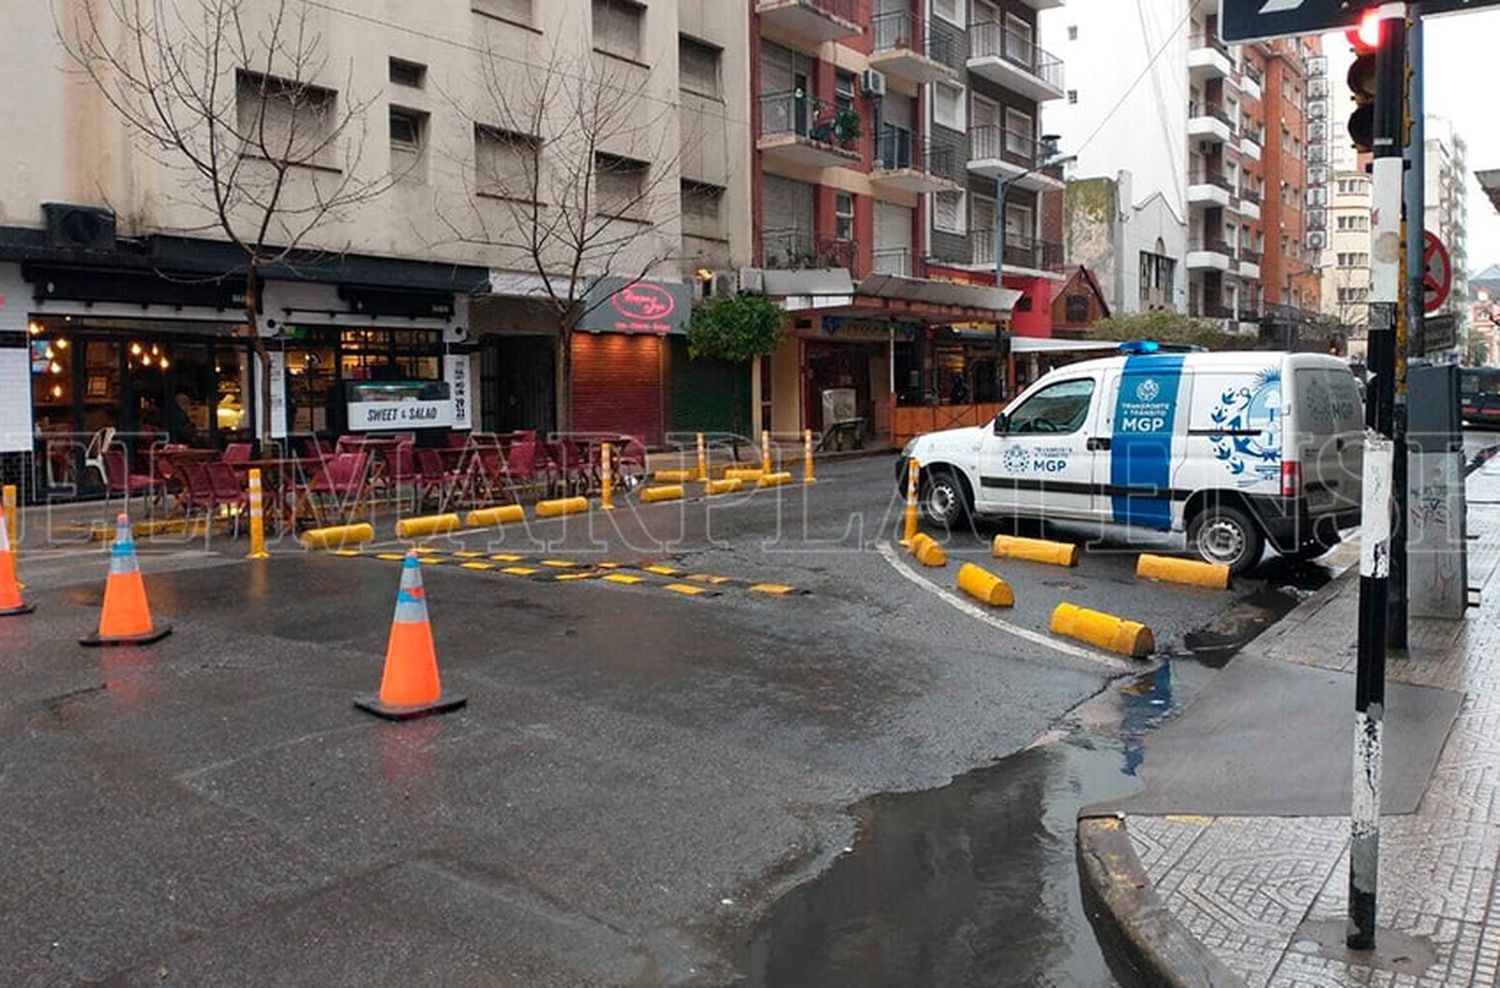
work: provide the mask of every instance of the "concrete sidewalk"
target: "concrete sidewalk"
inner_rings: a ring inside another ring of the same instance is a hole
[[[1383,817],[1381,829],[1378,944],[1374,955],[1349,952],[1342,947],[1347,898],[1350,825],[1347,817],[1293,817],[1125,816],[1123,823],[1138,861],[1135,873],[1156,890],[1147,910],[1122,924],[1129,936],[1134,927],[1157,939],[1155,957],[1186,959],[1183,969],[1162,975],[1179,984],[1238,984],[1284,988],[1342,985],[1487,986],[1500,982],[1500,885],[1495,881],[1500,847],[1500,580],[1500,462],[1488,463],[1469,478],[1470,586],[1483,587],[1483,602],[1463,621],[1412,621],[1413,657],[1388,663],[1387,681],[1461,691],[1463,702],[1416,814]],[[1309,600],[1246,650],[1266,658],[1344,671],[1354,670],[1359,583],[1351,572]],[[1173,936],[1185,930],[1211,955],[1172,950]],[[1229,980],[1206,974],[1216,957],[1232,974]],[[1099,840],[1106,841],[1119,824],[1107,819]],[[1080,829],[1080,846],[1088,852],[1088,820]]]

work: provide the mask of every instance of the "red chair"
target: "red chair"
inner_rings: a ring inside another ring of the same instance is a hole
[[[620,437],[617,453],[618,461],[616,470],[617,482],[622,484],[628,489],[632,489],[642,483],[647,475],[647,451],[643,440],[638,437],[625,435]]]
[[[358,511],[365,497],[368,468],[368,454],[364,452],[354,453],[336,453],[322,463],[317,474],[305,490],[312,502],[314,513],[320,517],[319,508],[327,501],[332,501],[336,506],[349,508],[347,514],[351,515]]]
[[[543,482],[550,479],[550,460],[533,435],[529,437],[521,437],[511,444],[506,459],[506,471],[507,483],[512,489],[513,499],[519,501],[518,488],[525,487],[537,491]]]
[[[223,457],[224,462],[232,465],[244,463],[250,460],[253,452],[253,444],[246,442],[235,442],[227,445]]]
[[[185,460],[178,464],[182,489],[179,495],[179,504],[183,507],[184,518],[188,517],[195,511],[200,511],[210,518],[215,508],[214,485],[204,462]]]
[[[222,460],[205,463],[204,468],[209,485],[213,511],[217,511],[221,508],[228,509],[233,519],[233,527],[234,537],[238,537],[241,516],[248,514],[248,494],[242,485],[241,479],[232,464]]]
[[[422,448],[415,451],[417,471],[415,479],[416,493],[420,503],[426,503],[434,494],[440,508],[447,504],[456,478],[448,469],[441,452],[434,448]]]
[[[161,488],[159,480],[151,475],[129,472],[127,456],[124,450],[116,448],[104,451],[102,455],[106,484],[106,504],[111,496],[118,494],[123,495],[126,509],[128,511],[130,496],[134,494],[159,495]]]
[[[588,490],[590,486],[589,465],[586,452],[580,453],[577,443],[569,440],[547,443],[547,449],[563,494],[568,495]]]
[[[403,440],[394,447],[388,458],[388,473],[385,479],[395,500],[400,503],[402,486],[411,487],[415,503],[418,476],[412,442]]]

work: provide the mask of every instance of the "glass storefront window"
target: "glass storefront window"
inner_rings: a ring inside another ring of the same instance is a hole
[[[221,442],[249,442],[253,438],[254,428],[249,411],[251,398],[250,355],[247,350],[219,348],[214,351],[215,419]]]

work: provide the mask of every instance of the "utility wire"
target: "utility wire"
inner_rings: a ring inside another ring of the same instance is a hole
[[[1072,153],[1080,154],[1104,128],[1122,107],[1172,43],[1176,36],[1191,19],[1192,7],[1190,4],[1188,11],[1147,62],[1145,66],[1095,128],[1089,135]]]

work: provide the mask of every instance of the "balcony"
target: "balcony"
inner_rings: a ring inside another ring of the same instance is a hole
[[[1188,63],[1190,75],[1196,82],[1210,78],[1226,79],[1232,77],[1233,65],[1228,48],[1214,32],[1195,33],[1191,36],[1188,54]]]
[[[1048,277],[1059,277],[1065,268],[1063,244],[1007,235],[1004,252],[1004,268],[1007,273]],[[995,263],[994,229],[972,228],[968,236],[968,257],[952,259],[953,266],[975,271],[993,271]]]
[[[873,49],[868,61],[869,67],[914,83],[927,83],[958,76],[958,66],[962,64],[962,32],[945,33],[936,21],[924,35],[922,20],[908,12],[895,12],[878,15],[872,19]]]
[[[949,177],[957,171],[957,149],[950,145],[935,144],[929,139],[917,137],[909,130],[886,123],[881,129],[870,179],[877,188],[919,193],[956,189],[960,188],[960,183]]]
[[[853,241],[817,236],[804,229],[764,230],[762,237],[763,266],[768,269],[781,270],[797,270],[842,268],[854,273],[857,256],[857,246]]]
[[[884,247],[877,246],[873,251],[871,273],[907,277],[912,277],[912,252],[908,246]]]
[[[1261,71],[1248,62],[1242,62],[1239,83],[1239,87],[1243,96],[1254,101],[1261,101],[1263,97],[1263,76]]]
[[[1040,102],[1064,98],[1064,66],[1061,60],[1035,45],[1029,38],[998,23],[986,22],[971,26],[969,33],[970,50],[967,65],[970,71],[988,80],[1029,98]]]
[[[1220,238],[1204,238],[1191,243],[1186,257],[1186,265],[1189,270],[1214,270],[1227,273],[1235,257],[1235,250]]]
[[[1191,103],[1189,104],[1188,134],[1190,139],[1206,139],[1228,144],[1234,136],[1234,122],[1221,103],[1210,101]]]
[[[1187,191],[1187,200],[1190,206],[1230,208],[1234,203],[1234,186],[1223,173],[1215,170],[1208,170],[1191,177]]]
[[[1058,177],[1045,171],[1029,171],[1038,163],[1041,150],[1039,144],[1031,135],[1005,129],[997,125],[981,125],[970,128],[968,169],[975,174],[1002,181],[1012,180],[1017,187],[1039,191],[1064,188],[1064,184]]]
[[[854,110],[835,111],[833,107],[801,91],[761,95],[759,108],[761,130],[756,147],[769,159],[790,164],[818,167],[832,167],[858,164],[862,159],[857,145],[861,119]]]
[[[1239,141],[1239,150],[1245,157],[1255,161],[1260,161],[1262,156],[1262,150],[1260,141],[1249,134],[1243,134]]]
[[[1236,250],[1237,260],[1237,273],[1242,279],[1251,280],[1260,280],[1260,266],[1261,254],[1241,244]]]
[[[1241,188],[1239,203],[1239,212],[1242,217],[1255,221],[1259,221],[1261,217],[1261,197],[1259,193],[1249,189]]]
[[[834,41],[863,33],[858,21],[859,9],[858,0],[757,0],[755,8],[763,23],[820,43]]]

